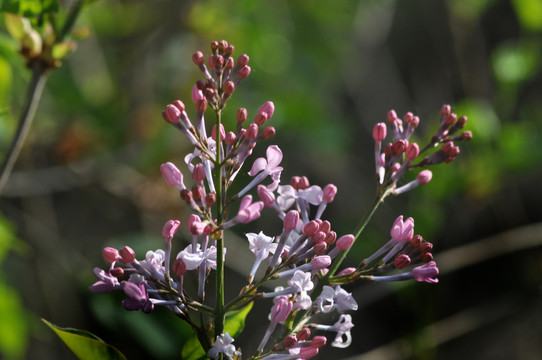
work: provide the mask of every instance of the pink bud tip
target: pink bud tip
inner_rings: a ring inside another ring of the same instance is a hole
[[[133,262],[135,259],[135,254],[134,250],[127,246],[125,246],[121,249],[120,249],[119,253],[124,263],[128,264]]]
[[[237,60],[237,65],[240,67],[246,66],[248,64],[249,60],[249,56],[245,54],[239,56]]]
[[[233,81],[229,80],[224,83],[223,88],[225,94],[230,95],[235,91],[235,85]]]
[[[296,333],[296,337],[298,341],[301,341],[306,340],[311,337],[311,332],[309,328],[303,328]]]
[[[250,75],[251,71],[251,70],[250,66],[246,65],[240,68],[238,73],[240,78],[244,79],[248,77]]]
[[[408,145],[408,141],[404,139],[399,139],[395,141],[392,146],[392,150],[395,154],[399,154],[406,150],[406,149]]]
[[[301,348],[298,357],[299,355],[299,358],[304,360],[313,358],[314,357],[319,354],[319,349],[311,346],[312,347],[309,347]]]
[[[289,348],[293,346],[297,343],[297,338],[293,335],[289,335],[285,337],[283,341],[283,344],[285,348]]]
[[[385,138],[387,134],[387,128],[385,123],[381,122],[382,123],[378,123],[374,126],[372,135],[374,140],[378,142],[383,141]]]
[[[225,66],[226,69],[233,69],[234,65],[234,61],[233,58],[229,57],[230,58],[227,58]]]
[[[311,260],[311,264],[313,268],[313,270],[320,270],[324,268],[326,268],[331,265],[331,257],[327,255],[322,255],[316,257]]]
[[[353,235],[349,234],[348,235],[344,235],[341,237],[336,241],[336,245],[339,250],[344,251],[348,250],[352,245],[353,244],[355,239]]]
[[[387,122],[391,124],[395,122],[398,118],[396,112],[394,110],[390,110],[387,114]]]
[[[274,135],[275,137],[276,132],[275,128],[271,126],[267,126],[269,127],[265,127],[262,131],[262,136],[264,139],[268,139],[273,137]]]
[[[326,345],[327,341],[327,338],[324,336],[316,336],[312,339],[311,343],[311,347],[316,348],[321,348]]]
[[[223,125],[221,123],[220,125],[220,138],[222,141],[225,140],[226,136],[225,130]],[[212,129],[211,133],[212,139],[216,141],[216,124],[215,124]]]
[[[407,112],[403,117],[403,121],[407,124],[412,120],[414,116],[412,112]]]
[[[305,235],[311,237],[314,235],[315,235],[319,228],[319,224],[315,220],[311,220],[305,225],[303,231]]]
[[[340,271],[337,275],[338,276],[346,275],[354,273],[356,269],[353,267],[349,267]]]
[[[254,121],[257,125],[261,126],[262,125],[266,122],[268,118],[268,114],[265,112],[258,112],[258,113],[255,117]]]
[[[462,133],[462,139],[463,141],[467,141],[471,140],[473,136],[471,131],[466,131]]]
[[[326,237],[326,239],[324,240],[328,246],[334,244],[337,238],[337,234],[334,231],[330,231]]]
[[[163,228],[162,232],[162,236],[163,236],[165,240],[170,242],[173,238],[180,225],[180,221],[178,220],[171,220],[167,221]]]
[[[110,263],[114,262],[118,259],[119,255],[119,253],[117,249],[110,247],[105,247],[103,250],[102,254],[106,261],[110,262]]]
[[[180,100],[175,100],[172,105],[173,105],[178,109],[179,109],[180,112],[183,112],[185,110],[185,106],[183,102]]]
[[[241,108],[237,110],[236,117],[238,123],[243,123],[247,118],[247,109],[245,108]]]
[[[420,121],[418,116],[414,116],[410,121],[410,123],[409,123],[412,128],[417,128],[419,124]]]
[[[404,268],[410,264],[411,262],[411,260],[409,256],[405,254],[401,254],[394,259],[394,264],[395,268],[400,269]]]
[[[205,111],[207,107],[207,100],[205,99],[201,99],[196,102],[196,110],[200,113],[206,112]]]
[[[337,188],[336,186],[332,184],[329,184],[325,186],[323,190],[323,199],[328,202],[328,203],[333,202],[334,198],[337,193]]]
[[[247,127],[245,135],[246,139],[251,140],[256,138],[258,134],[258,126],[254,123],[252,123]]]
[[[424,242],[419,245],[420,252],[424,253],[429,252],[433,249],[433,244],[429,242]]]
[[[110,270],[110,274],[119,279],[123,277],[124,275],[124,269],[120,267],[116,267]]]
[[[299,219],[299,212],[296,210],[290,210],[285,216],[283,222],[284,229],[285,231],[289,231],[294,230],[297,226]]]
[[[178,122],[180,118],[181,114],[181,111],[175,106],[171,104],[170,104],[166,106],[165,113],[165,120],[170,123],[174,124]]]
[[[195,65],[200,66],[204,64],[204,56],[202,52],[200,51],[198,51],[193,54],[192,59]]]
[[[264,113],[264,111],[267,115],[267,119],[269,119],[273,116],[275,109],[274,103],[270,101],[269,101],[265,103],[259,108],[258,113]]]
[[[451,109],[450,105],[443,105],[440,111],[440,114],[443,115],[449,115],[451,111]]]
[[[186,265],[182,259],[183,258],[178,258],[174,261],[173,266],[173,272],[178,276],[183,276],[186,272]]]
[[[319,227],[319,231],[324,233],[327,236],[331,229],[331,225],[329,221],[326,220],[321,223],[320,223]],[[320,218],[319,220],[321,220]]]
[[[324,241],[327,235],[327,234],[321,231],[317,231],[312,237],[313,242],[315,243],[319,243]]]
[[[448,115],[447,116],[445,120],[446,125],[451,126],[455,123],[457,119],[457,115],[453,113],[452,113]]]
[[[205,179],[206,175],[205,174],[205,170],[203,164],[199,163],[194,166],[192,175],[193,179],[197,182],[201,182]]]
[[[315,244],[314,247],[315,254],[320,255],[322,255],[326,253],[328,246],[326,242],[324,241],[322,241]]]
[[[266,207],[271,207],[274,205],[275,201],[275,197],[273,193],[264,186],[262,185],[258,185],[257,190],[257,192],[261,200]]]
[[[420,185],[424,185],[431,181],[432,177],[432,172],[429,170],[423,170],[417,175],[417,179]]]
[[[227,145],[233,145],[235,142],[237,138],[234,132],[231,131],[226,134],[226,136],[225,141]]]
[[[417,143],[412,143],[407,146],[406,153],[407,158],[412,161],[418,157],[420,151],[419,147]]]

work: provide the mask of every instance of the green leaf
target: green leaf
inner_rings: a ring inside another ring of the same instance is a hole
[[[246,318],[248,314],[251,310],[253,306],[253,301],[243,308],[239,310],[231,312],[226,315],[226,319],[224,327],[224,331],[229,333],[231,337],[235,338],[241,333],[244,328]]]
[[[118,350],[114,347],[106,343],[96,336],[88,332],[81,330],[70,328],[61,328],[51,323],[44,319],[41,320],[51,328],[74,353],[79,359],[84,360],[102,359],[107,360],[126,360],[126,357]]]
[[[57,13],[59,9],[59,5],[58,0],[0,0],[0,11],[2,11],[21,15],[27,17],[37,17],[47,13]]]
[[[10,287],[3,278],[3,276],[0,276],[0,302],[0,335],[0,353],[7,359],[23,359],[28,341],[28,326],[26,312],[22,306],[22,302],[20,297],[16,290]]]
[[[7,13],[5,16],[5,24],[8,31],[12,37],[16,39],[21,40],[27,32],[31,30],[31,25],[29,20],[20,16],[14,14]]]
[[[244,327],[246,317],[252,308],[253,306],[253,301],[240,310],[231,312],[226,315],[226,320],[224,328],[224,331],[229,333],[231,337],[235,338],[241,333]],[[185,360],[199,360],[206,359],[206,354],[201,345],[196,335],[195,335],[186,341],[181,352],[181,358]]]
[[[72,51],[75,49],[76,44],[73,42],[63,42],[61,43],[55,44],[52,48],[52,55],[53,59],[58,60],[62,59]]]

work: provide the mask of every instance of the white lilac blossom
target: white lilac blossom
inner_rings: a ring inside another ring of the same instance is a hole
[[[337,322],[333,325],[316,325],[313,327],[317,330],[328,331],[332,331],[337,333],[335,338],[331,345],[334,347],[345,348],[349,346],[352,342],[352,338],[350,330],[354,326],[351,315],[347,314],[342,314]]]
[[[246,186],[232,187],[233,182],[257,145],[275,135],[276,129],[267,125],[275,112],[274,102],[266,101],[249,121],[249,108],[237,109],[234,127],[227,130],[222,112],[228,110],[226,103],[240,84],[251,72],[248,55],[243,54],[234,59],[234,47],[225,41],[211,43],[212,54],[207,58],[198,50],[191,59],[204,75],[192,88],[191,98],[195,108],[194,123],[190,119],[183,101],[176,100],[166,106],[162,114],[165,121],[185,135],[192,148],[184,157],[189,179],[195,183],[189,189],[185,186],[183,173],[171,162],[162,163],[160,170],[166,183],[175,188],[189,211],[185,236],[175,236],[182,223],[178,220],[167,220],[162,230],[163,248],[146,252],[144,259],[138,260],[135,251],[127,245],[118,250],[107,246],[101,253],[108,264],[106,269],[93,269],[98,280],[90,286],[90,291],[99,293],[122,290],[126,296],[122,303],[124,309],[151,312],[155,306],[162,306],[189,324],[197,333],[197,337],[210,359],[241,357],[225,327],[226,316],[234,311],[242,315],[252,302],[270,303],[269,298],[274,298],[269,315],[270,323],[252,359],[279,360],[313,358],[326,343],[323,335],[312,336],[310,329],[337,333],[331,346],[346,347],[352,343],[352,317],[344,312],[357,310],[358,305],[352,295],[340,286],[362,279],[378,282],[409,280],[436,284],[439,271],[431,253],[433,246],[414,233],[413,218],[397,217],[390,232],[391,238],[357,266],[337,271],[378,206],[390,195],[398,195],[430,182],[433,173],[424,167],[452,161],[461,152],[456,142],[471,140],[471,132],[461,132],[467,120],[452,113],[448,105],[442,106],[439,128],[425,147],[410,140],[420,121],[413,113],[407,113],[400,119],[392,109],[387,113],[386,120],[373,128],[375,170],[377,199],[352,234],[337,233],[324,213],[337,194],[337,187],[331,183],[325,186],[311,185],[306,176],[293,176],[289,183],[281,183],[283,152],[277,145],[268,146],[265,157],[256,158],[247,174],[252,178]],[[224,289],[232,283],[226,280],[225,263],[240,260],[226,256],[229,229],[240,224],[249,224],[269,212],[276,218],[264,220],[266,228],[276,226],[275,236],[271,237],[258,230],[245,230],[248,241],[243,251],[254,253],[255,259],[242,289]],[[308,325],[313,315],[336,311],[341,315],[334,325]],[[208,299],[205,294],[208,278],[214,279],[215,293]],[[264,259],[270,263],[257,282],[254,278]],[[288,285],[264,292],[276,278]],[[406,173],[418,171],[416,178],[409,182],[401,181]],[[171,264],[171,248],[184,246]],[[184,283],[189,280],[197,281],[197,291]],[[253,200],[257,193],[260,201]],[[212,129],[209,137],[206,129]],[[235,194],[234,189],[243,189]]]
[[[316,300],[316,304],[318,308],[321,312],[328,313],[335,309],[341,314],[347,311],[351,310],[355,311],[358,307],[358,305],[351,293],[349,293],[343,289],[337,284],[334,288],[326,285],[323,288],[321,295],[318,296]]]
[[[223,353],[226,357],[231,359],[235,354],[240,355],[240,352],[238,352],[233,344],[234,340],[227,331],[226,333],[217,336],[213,345],[209,351],[207,352],[207,356],[212,359],[219,359],[220,354]]]

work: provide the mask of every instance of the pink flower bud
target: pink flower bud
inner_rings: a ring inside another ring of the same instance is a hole
[[[331,225],[329,221],[326,220],[321,223],[320,223],[319,227],[319,231],[324,233],[327,236],[331,229]]]
[[[433,260],[433,256],[432,253],[428,252],[424,253],[423,253],[420,258],[421,258],[421,261],[426,263],[431,261]]]
[[[170,123],[174,124],[178,122],[180,118],[181,114],[181,111],[175,106],[171,104],[170,104],[166,106],[165,113],[165,120]]]
[[[199,163],[194,166],[192,175],[193,179],[197,182],[201,182],[205,179],[206,175],[205,174],[205,170],[203,164]]]
[[[200,66],[204,64],[204,62],[205,62],[203,53],[200,51],[198,51],[194,53],[192,57],[193,63],[198,66]]]
[[[284,230],[286,231],[290,231],[296,228],[299,220],[299,212],[296,210],[290,210],[285,216],[283,222]]]
[[[265,127],[262,132],[262,136],[264,139],[268,139],[274,136],[275,136],[276,132],[275,128],[271,126],[267,126],[269,127]]]
[[[189,232],[194,235],[201,235],[206,225],[206,224],[202,222],[199,216],[195,214],[191,214],[188,219],[187,223]]]
[[[191,96],[192,101],[195,103],[200,100],[204,100],[205,98],[202,90],[199,87],[197,82],[193,87],[192,89]]]
[[[271,322],[277,323],[284,322],[288,317],[294,305],[289,300],[287,296],[281,296],[276,299],[271,311]]]
[[[412,160],[416,159],[419,154],[420,150],[418,144],[416,143],[412,143],[408,145],[406,149],[406,155],[408,159],[412,161]]]
[[[125,246],[121,249],[120,249],[119,253],[124,263],[128,264],[133,262],[135,259],[135,254],[134,250],[127,246]]]
[[[242,67],[247,65],[249,61],[249,56],[245,54],[244,54],[240,56],[239,56],[237,60],[237,66]]]
[[[270,101],[269,101],[265,103],[259,108],[258,113],[266,113],[267,117],[267,119],[269,119],[273,116],[275,109],[274,103]]]
[[[254,121],[257,125],[261,126],[262,125],[267,121],[268,117],[267,113],[265,112],[258,112],[258,113],[255,117]]]
[[[460,117],[457,121],[461,128],[463,128],[465,125],[467,121],[467,116],[464,116],[464,115]]]
[[[258,134],[258,127],[254,122],[247,127],[245,135],[246,139],[251,140],[256,138]]]
[[[473,136],[471,131],[466,131],[462,133],[462,139],[463,141],[467,141],[471,140]]]
[[[221,123],[220,126],[220,139],[223,141],[225,139],[226,135],[224,127]],[[211,133],[212,139],[216,141],[216,124],[214,124]]]
[[[314,245],[314,250],[316,255],[322,255],[326,253],[328,246],[326,242],[324,241],[320,241]]]
[[[412,112],[407,112],[403,117],[403,121],[407,124],[411,121],[414,116]]]
[[[450,105],[443,105],[440,111],[440,114],[443,115],[449,115],[451,111],[451,109]]]
[[[420,252],[424,253],[429,252],[433,249],[433,244],[429,242],[424,242],[419,245]]]
[[[399,139],[395,141],[392,146],[392,150],[395,154],[399,154],[406,150],[408,143],[408,141],[404,139]]]
[[[235,91],[235,85],[233,81],[229,80],[225,82],[223,86],[223,90],[225,94],[230,95]]]
[[[260,198],[266,207],[273,207],[273,206],[275,202],[275,197],[272,191],[268,190],[265,186],[261,185],[258,185],[257,190],[257,192]]]
[[[298,341],[303,341],[309,339],[311,335],[311,332],[309,328],[303,328],[296,333],[296,337]]]
[[[237,110],[236,117],[238,123],[243,123],[247,118],[247,109],[245,108],[241,108]]]
[[[205,99],[201,99],[196,102],[196,108],[197,112],[202,113],[204,113],[207,107],[207,100]]]
[[[353,267],[349,267],[342,270],[338,273],[337,272],[337,276],[341,276],[350,274],[354,273],[356,269]]]
[[[246,65],[240,68],[238,73],[239,77],[243,79],[247,78],[250,74],[251,73],[251,69],[250,66]]]
[[[324,336],[316,336],[312,339],[311,343],[311,347],[316,348],[321,348],[326,345],[327,341],[327,338]]]
[[[333,202],[334,198],[337,193],[337,188],[336,186],[332,184],[329,184],[325,186],[323,190],[323,198],[326,202],[330,203]]]
[[[416,248],[420,247],[421,244],[423,240],[422,236],[418,235],[414,235],[410,241],[411,246],[415,247]]]
[[[415,129],[416,128],[420,125],[419,124],[420,121],[418,116],[414,116],[410,121],[409,123],[411,127]]]
[[[394,264],[395,268],[400,269],[404,268],[410,264],[411,262],[411,260],[409,256],[405,254],[401,254],[394,259]]]
[[[111,263],[116,262],[119,256],[119,253],[117,249],[110,247],[105,247],[102,252],[102,254],[106,261],[107,261]]]
[[[457,115],[453,113],[452,113],[448,115],[447,116],[445,120],[445,124],[449,126],[452,126],[457,120]]]
[[[163,228],[162,232],[162,236],[163,236],[165,240],[171,242],[174,236],[180,225],[180,221],[178,220],[171,220],[167,221]]]
[[[332,261],[330,256],[326,255],[322,255],[316,257],[311,260],[311,263],[313,270],[320,270],[329,266],[330,266]]]
[[[172,105],[174,105],[181,113],[185,110],[185,106],[183,102],[180,100],[175,100]]]
[[[392,108],[387,114],[387,122],[391,124],[393,124],[398,118],[396,113]]]
[[[121,278],[124,276],[124,269],[120,267],[116,267],[110,270],[110,274],[115,277],[120,279]]]
[[[315,220],[311,220],[304,226],[303,233],[307,236],[312,237],[317,232],[319,228],[319,224]]]
[[[227,145],[233,145],[235,142],[237,138],[234,132],[231,131],[227,133],[225,139],[224,139]]]
[[[412,274],[415,280],[421,282],[423,281],[431,283],[437,283],[438,279],[433,278],[440,273],[434,261],[431,261],[421,266],[417,267],[412,270]]]
[[[432,172],[429,170],[423,170],[416,177],[420,185],[424,185],[431,181],[432,177]]]
[[[183,258],[177,258],[174,262],[172,268],[173,268],[173,272],[178,276],[183,276],[186,272],[186,265],[182,259]]]
[[[334,231],[330,231],[327,235],[325,240],[324,240],[328,246],[329,246],[335,243],[336,239],[337,239],[337,235]]]
[[[216,194],[215,192],[211,192],[211,193],[206,194],[205,199],[205,203],[207,206],[211,206],[216,203]]]
[[[293,346],[297,343],[297,338],[293,335],[289,335],[285,337],[283,341],[283,345],[285,348],[289,348]]]
[[[327,235],[327,234],[321,231],[317,231],[312,237],[314,243],[319,243],[324,241]]]
[[[348,235],[344,235],[337,240],[336,243],[337,248],[342,251],[346,251],[346,250],[350,249],[350,248],[354,242],[355,239],[353,235],[349,234]]]
[[[233,69],[234,65],[234,61],[233,58],[229,57],[230,58],[227,58],[225,66],[225,69]]]

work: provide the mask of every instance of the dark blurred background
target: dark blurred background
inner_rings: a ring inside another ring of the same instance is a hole
[[[356,359],[542,359],[542,223],[541,129],[542,123],[542,4],[540,0],[285,1],[122,1],[100,0],[91,5],[78,20],[78,25],[88,27],[92,33],[48,80],[30,135],[0,200],[0,359],[74,359],[73,355],[39,319],[44,318],[56,324],[92,331],[124,352],[130,358],[176,359],[189,333],[167,311],[157,311],[151,316],[121,309],[121,294],[94,295],[87,289],[95,280],[91,269],[107,266],[101,255],[103,246],[132,246],[139,255],[162,247],[161,228],[170,217],[185,221],[188,214],[176,192],[162,180],[158,165],[169,160],[180,166],[190,147],[181,134],[161,120],[161,109],[179,97],[194,115],[189,91],[200,76],[190,57],[198,49],[208,54],[210,41],[225,39],[251,58],[252,75],[238,88],[226,111],[226,122],[233,123],[237,107],[246,107],[252,115],[264,101],[272,100],[277,108],[271,122],[278,134],[266,144],[278,144],[285,152],[283,179],[306,174],[313,184],[336,183],[340,192],[325,214],[339,234],[350,233],[372,202],[375,192],[372,126],[384,120],[388,110],[394,108],[400,116],[410,110],[422,119],[416,136],[422,143],[436,130],[441,105],[450,103],[454,112],[468,116],[467,128],[473,132],[474,140],[461,146],[461,154],[454,162],[433,168],[433,182],[401,197],[387,199],[348,259],[353,266],[388,239],[390,226],[399,214],[416,218],[416,232],[434,244],[434,254],[441,271],[438,285],[411,283],[349,286],[361,308],[354,314],[353,343],[348,349],[326,349],[319,358]],[[5,152],[14,130],[30,75],[19,56],[14,42],[4,30],[0,34],[0,149]],[[269,303],[256,306],[247,319],[247,331],[235,342],[247,349],[254,348],[263,334]],[[244,267],[228,270],[229,294],[235,294],[246,274]],[[237,235],[260,228],[273,232],[280,224],[274,219],[237,230]],[[240,247],[231,246],[231,258],[251,256],[239,236]],[[181,250],[187,237],[181,234],[175,238],[174,250]],[[264,153],[265,144],[257,148],[256,155]]]

